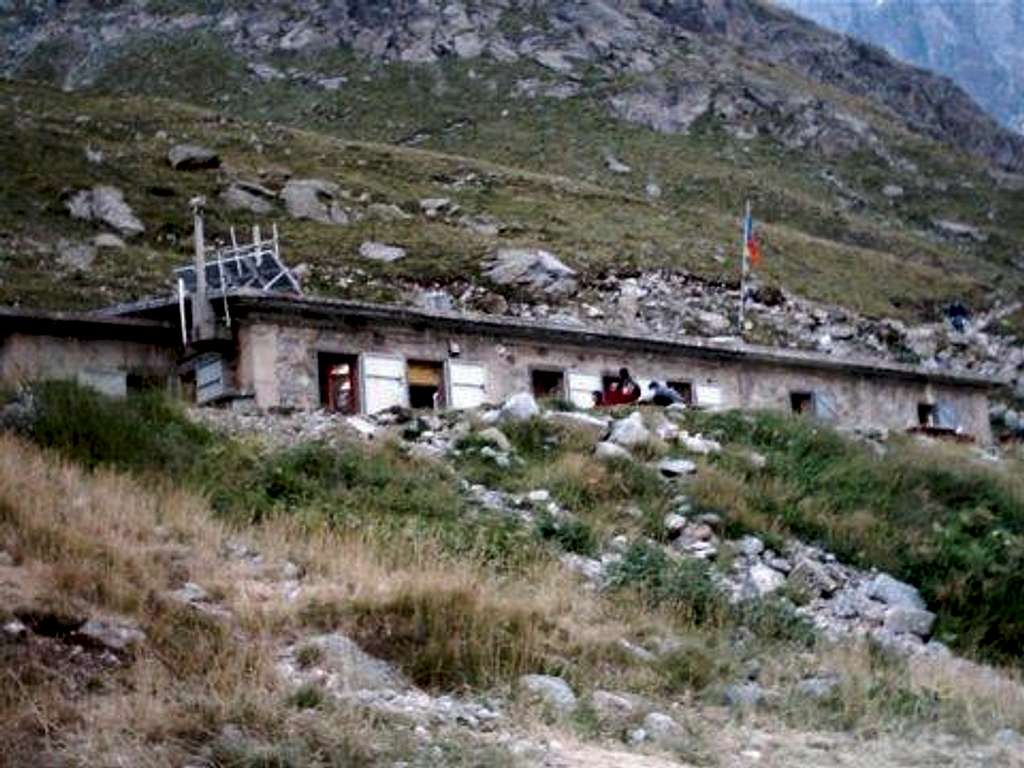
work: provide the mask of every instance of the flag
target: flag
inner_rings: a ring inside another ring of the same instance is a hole
[[[745,256],[751,267],[758,267],[761,257],[761,246],[755,231],[754,221],[748,207],[748,211],[744,220],[744,240]]]

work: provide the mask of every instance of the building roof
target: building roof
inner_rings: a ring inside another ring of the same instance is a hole
[[[246,289],[228,291],[228,303],[233,316],[289,318],[319,324],[329,324],[356,321],[416,327],[429,327],[471,334],[482,334],[591,347],[596,346],[627,351],[641,350],[727,361],[745,361],[798,368],[836,371],[850,374],[986,388],[1004,387],[1007,382],[990,376],[934,369],[865,357],[839,357],[816,352],[751,344],[737,339],[645,334],[474,313],[460,313],[342,299],[264,293]],[[169,310],[178,311],[176,299],[162,299],[111,307],[103,312],[117,315],[166,316]],[[210,295],[216,311],[222,311],[223,294]]]
[[[180,331],[173,323],[123,316],[101,315],[89,313],[46,311],[6,307],[0,307],[0,336],[18,333],[59,337],[137,341],[164,346],[180,343]]]

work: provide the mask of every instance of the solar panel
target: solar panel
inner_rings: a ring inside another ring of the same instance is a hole
[[[299,282],[294,275],[284,264],[280,257],[276,227],[273,237],[268,239],[260,239],[256,229],[252,243],[241,245],[234,244],[211,253],[205,266],[207,290],[214,291],[248,288],[270,292],[301,294]],[[174,269],[176,277],[184,282],[185,291],[195,293],[197,286],[197,276],[195,264]],[[232,240],[236,239],[232,230]]]

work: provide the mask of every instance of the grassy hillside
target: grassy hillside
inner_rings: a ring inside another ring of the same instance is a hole
[[[0,618],[19,617],[43,633],[55,617],[101,616],[134,622],[146,633],[143,643],[104,669],[93,649],[68,657],[62,637],[0,644],[0,660],[10,673],[0,677],[1,742],[7,755],[49,755],[73,765],[107,764],[114,756],[159,767],[198,758],[229,766],[372,765],[404,759],[411,765],[536,765],[525,745],[555,739],[552,756],[568,766],[618,765],[651,768],[672,764],[726,765],[721,748],[750,749],[749,728],[771,735],[771,766],[820,766],[821,753],[917,767],[985,752],[993,760],[1014,758],[1001,746],[981,746],[1000,727],[1024,727],[1024,699],[1012,680],[924,656],[904,660],[867,645],[820,643],[781,601],[765,600],[730,606],[719,594],[706,564],[665,558],[660,548],[636,538],[604,591],[589,590],[559,561],[562,551],[586,551],[614,531],[636,536],[657,520],[674,490],[640,464],[601,465],[584,456],[582,435],[533,421],[507,431],[522,465],[504,476],[507,488],[548,487],[579,523],[571,531],[539,518],[534,526],[469,508],[456,476],[493,480],[464,444],[464,461],[453,465],[408,457],[399,442],[374,445],[312,443],[284,449],[212,433],[157,396],[137,396],[119,404],[61,385],[37,391],[38,414],[27,432],[44,450],[9,435],[0,437],[0,546],[9,553]],[[294,685],[274,665],[287,651],[310,669],[323,662],[315,637],[341,630],[431,694],[496,702],[511,717],[484,730],[431,723],[414,731],[405,715],[373,713],[355,701],[332,698],[328,683]],[[598,690],[615,690],[668,712],[685,726],[685,734],[623,752],[638,715],[613,716],[598,707]],[[560,674],[580,694],[581,703],[570,716],[531,706],[514,683],[521,672]],[[719,707],[722,685],[751,675],[783,693],[762,708],[729,716]],[[795,425],[787,442],[755,443],[770,449],[768,484],[803,455]],[[795,686],[814,674],[834,675],[842,682],[823,700],[807,700]],[[195,609],[171,596],[185,582],[198,582],[208,596]],[[956,472],[994,490],[1015,487],[957,464]],[[739,501],[720,507],[748,527],[761,526]],[[667,637],[675,644],[671,652],[641,656],[624,645],[655,647]],[[280,582],[284,560],[298,565],[299,581]],[[730,448],[709,477],[729,474]],[[948,734],[941,747],[922,749],[939,729]],[[949,499],[935,499],[936,511],[955,508]],[[645,512],[639,519],[621,511],[632,504]]]
[[[481,259],[499,245],[538,245],[553,251],[589,279],[613,271],[664,268],[690,271],[708,279],[734,281],[738,217],[748,196],[764,223],[765,279],[813,298],[831,300],[868,314],[922,317],[954,295],[980,305],[1018,289],[1022,272],[1011,264],[1019,250],[1024,194],[999,191],[970,160],[905,138],[906,149],[921,165],[923,182],[892,203],[880,193],[884,183],[901,181],[871,158],[850,158],[831,169],[842,185],[822,175],[823,164],[765,141],[737,142],[709,123],[687,136],[666,136],[610,119],[594,98],[517,100],[507,107],[493,95],[510,87],[509,74],[453,65],[436,70],[392,68],[365,84],[354,70],[349,87],[339,93],[247,81],[222,102],[198,72],[188,96],[207,105],[203,110],[151,98],[69,94],[26,83],[0,83],[0,157],[7,172],[0,181],[0,301],[49,306],[90,306],[164,289],[169,267],[187,260],[190,220],[186,201],[199,192],[209,197],[211,236],[225,240],[229,226],[254,224],[253,215],[226,211],[217,194],[233,178],[258,181],[276,190],[288,174],[336,181],[367,217],[349,226],[332,226],[287,218],[280,203],[260,223],[279,221],[288,262],[309,264],[311,290],[336,294],[356,291],[369,298],[395,299],[401,280],[458,285],[479,279]],[[83,271],[58,265],[57,241],[86,242],[98,229],[69,217],[61,200],[70,190],[111,183],[120,188],[147,228],[124,252],[100,251],[93,266]],[[216,148],[225,162],[219,171],[173,172],[164,160],[169,146],[187,140]],[[150,94],[181,95],[180,82],[163,82],[156,69],[186,73],[161,51],[124,66]],[[982,224],[987,243],[945,241],[930,230],[933,216]],[[389,266],[363,261],[356,253],[364,240],[381,240],[408,248],[410,256]],[[419,213],[419,198],[446,196],[462,208],[458,216],[428,219]],[[491,216],[504,226],[496,237],[478,234],[457,223],[462,214]],[[395,222],[367,212],[372,203],[396,204],[412,217]],[[426,137],[419,149],[364,141],[394,141],[422,129]],[[604,165],[611,153],[635,169],[628,175],[612,174]],[[648,200],[643,189],[653,180],[664,190],[660,200]],[[87,160],[86,148],[103,153],[100,163]],[[851,207],[850,193],[864,200]]]

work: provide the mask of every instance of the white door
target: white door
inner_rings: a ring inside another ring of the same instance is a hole
[[[569,383],[569,400],[577,407],[583,409],[589,409],[593,407],[593,392],[602,390],[602,377],[598,375],[574,372],[570,372],[568,377]]]
[[[454,409],[471,409],[482,405],[486,400],[486,370],[482,365],[449,359],[446,364],[447,370],[446,380],[448,384],[448,395],[447,399],[448,407]]]
[[[361,358],[362,401],[364,412],[370,414],[379,412],[394,406],[408,406],[408,390],[405,373],[405,363],[403,359],[395,356],[372,354],[363,354]]]

